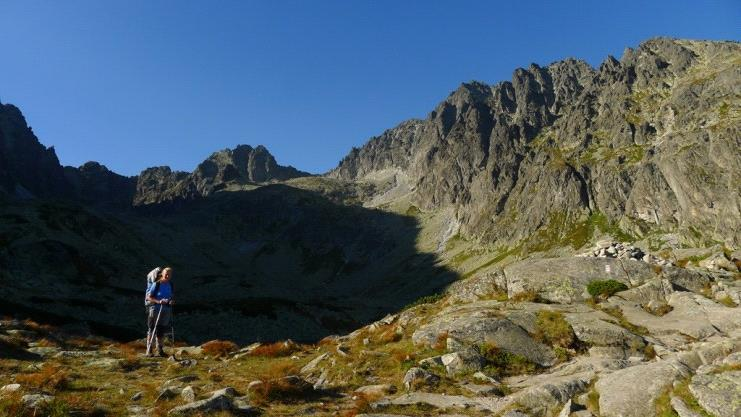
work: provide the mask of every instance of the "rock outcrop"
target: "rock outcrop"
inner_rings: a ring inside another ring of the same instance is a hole
[[[737,63],[741,50],[738,42],[706,42],[657,38],[644,42],[636,49],[627,49],[620,61],[610,56],[596,70],[584,62],[570,59],[543,67],[536,65],[514,71],[512,79],[492,86],[476,82],[463,84],[423,120],[405,122],[349,153],[329,175],[336,178],[373,181],[378,172],[393,171],[405,174],[412,202],[425,211],[453,207],[463,235],[510,246],[535,234],[528,247],[535,250],[553,246],[554,239],[580,245],[595,228],[639,236],[654,230],[677,231],[684,242],[696,245],[712,239],[734,245],[741,241],[739,185],[735,178],[741,177],[741,163],[736,155],[739,144],[739,71]]]
[[[217,191],[226,189],[231,186],[237,189],[248,184],[254,185],[287,180],[312,175],[290,167],[280,166],[266,148],[261,145],[254,148],[248,145],[240,145],[233,149],[227,149],[214,153],[204,161],[191,173],[173,171],[168,167],[156,167],[145,170],[139,175],[133,205],[141,205],[190,199],[207,196]]]

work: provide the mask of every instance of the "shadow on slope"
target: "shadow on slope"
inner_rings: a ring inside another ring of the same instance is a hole
[[[0,298],[14,303],[5,305],[3,313],[24,312],[36,316],[42,313],[91,323],[91,328],[121,339],[131,338],[143,331],[142,299],[145,273],[154,265],[168,264],[174,267],[177,296],[176,316],[178,337],[194,343],[220,337],[243,343],[291,338],[302,341],[313,341],[330,334],[348,331],[399,309],[421,297],[439,291],[457,278],[453,272],[438,265],[434,254],[418,252],[414,244],[421,230],[416,218],[341,203],[339,198],[284,185],[271,185],[248,191],[222,192],[203,199],[147,206],[114,215],[60,202],[14,202],[0,207]]]

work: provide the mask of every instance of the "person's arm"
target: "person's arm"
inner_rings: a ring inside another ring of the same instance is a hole
[[[147,292],[146,297],[146,301],[156,304],[163,304],[163,301],[165,300],[160,300],[153,297],[151,293],[152,292]]]

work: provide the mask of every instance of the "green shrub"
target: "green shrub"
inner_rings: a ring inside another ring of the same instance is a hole
[[[588,293],[594,297],[599,296],[607,297],[611,296],[617,292],[629,289],[624,283],[615,280],[609,279],[607,280],[596,280],[591,282],[587,285],[587,289]]]

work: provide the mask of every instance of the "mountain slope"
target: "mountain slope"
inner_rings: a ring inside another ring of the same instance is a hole
[[[741,118],[741,45],[735,42],[704,42],[657,38],[627,50],[620,61],[610,57],[596,70],[583,62],[570,59],[542,67],[535,65],[514,72],[512,81],[490,86],[476,82],[464,84],[447,98],[425,120],[405,122],[348,154],[329,177],[374,182],[391,177],[390,186],[408,190],[410,201],[426,211],[452,207],[460,235],[486,243],[524,247],[524,252],[556,246],[575,234],[574,247],[587,243],[589,236],[579,236],[598,218],[625,236],[646,237],[654,233],[676,232],[684,244],[701,245],[716,242],[737,245],[741,239],[741,189],[737,180],[741,175],[739,122]]]

